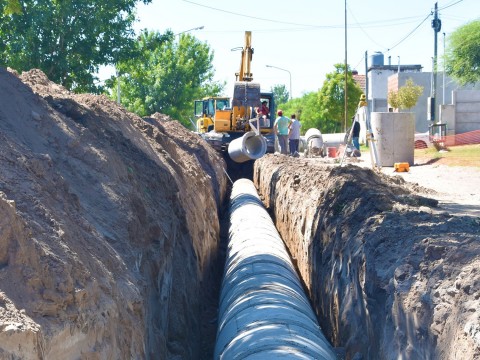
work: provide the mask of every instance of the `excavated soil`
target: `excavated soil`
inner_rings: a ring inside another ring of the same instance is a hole
[[[419,168],[412,167],[410,173],[392,177],[392,168],[382,170],[391,174],[379,173],[357,163],[344,166],[315,159],[301,159],[275,155],[267,155],[255,163],[254,180],[266,206],[270,209],[276,225],[298,267],[319,317],[322,328],[334,346],[346,348],[346,359],[480,359],[480,217],[462,214],[478,210],[480,202],[473,206],[449,208],[452,199],[463,200],[452,191],[450,196],[405,180],[410,174],[414,176]],[[467,184],[458,183],[457,186],[476,194],[474,183],[478,184],[478,177],[470,178]],[[423,171],[423,176],[435,183],[434,171]],[[478,176],[478,169],[471,169],[470,176]]]
[[[228,235],[228,211],[224,202],[228,191],[227,165],[232,180],[251,175],[297,265],[325,333],[334,346],[344,348],[347,359],[480,359],[480,221],[475,212],[479,208],[458,203],[455,191],[442,192],[408,180],[408,175],[396,176],[374,172],[367,166],[346,166],[310,159],[271,155],[235,169],[197,136],[164,115],[156,114],[142,120],[105,97],[85,94],[76,95],[49,81],[41,71],[34,70],[18,75],[0,68],[0,359],[211,359],[215,339],[217,302],[223,264],[223,242]]]
[[[223,160],[198,137],[176,122],[158,114],[142,120],[103,96],[75,95],[48,80],[42,72],[34,69],[19,76],[0,68],[0,359],[84,359],[199,358],[212,347],[211,333],[202,318],[209,317],[205,304],[217,302],[217,296],[212,290],[218,282],[219,254],[219,219],[217,211],[225,195],[227,184]]]

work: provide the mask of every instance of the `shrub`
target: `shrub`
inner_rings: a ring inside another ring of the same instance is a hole
[[[406,82],[404,86],[400,87],[397,92],[391,91],[388,94],[388,102],[393,108],[398,109],[410,109],[415,106],[423,92],[423,86],[416,85],[410,77]]]

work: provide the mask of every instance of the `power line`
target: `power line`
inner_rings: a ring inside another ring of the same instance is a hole
[[[392,47],[388,48],[389,50],[389,51],[396,47],[404,41],[409,37],[432,15],[430,12],[422,21],[420,24],[419,24],[409,33],[402,39],[394,45]]]
[[[301,23],[296,23],[281,21],[280,23],[278,19],[271,19],[258,17],[254,16],[231,11],[198,3],[190,0],[182,0],[182,1],[198,6],[224,13],[232,14],[232,15],[258,20],[279,24],[300,26],[308,29],[273,29],[270,31],[289,31],[294,30],[298,31],[316,29],[343,29],[344,24],[340,25],[317,25]],[[388,27],[402,25],[413,22],[411,21],[404,21],[410,19],[417,19],[418,17],[407,17],[384,20],[371,21],[363,23],[357,23],[359,27]]]
[[[243,17],[264,21],[278,23],[278,19],[275,20],[247,15],[238,13],[209,6],[201,4],[192,1],[186,0],[182,0],[185,2],[202,7],[221,12]],[[282,24],[294,25],[299,26],[303,26],[316,27],[314,28],[321,27],[327,28],[330,26],[320,26],[304,24],[285,22],[282,21]]]
[[[459,0],[449,5],[448,5],[443,6],[445,7],[439,8],[439,10],[443,10],[450,7],[455,5],[465,0]]]
[[[368,38],[375,44],[381,47],[384,47],[378,43],[371,37],[369,35],[363,28],[358,21],[353,13],[350,9],[351,8],[347,6],[348,9],[351,15],[360,29],[367,37]]]

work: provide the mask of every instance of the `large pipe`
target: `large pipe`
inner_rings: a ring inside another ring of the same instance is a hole
[[[263,205],[252,182],[247,179],[240,179],[234,183],[230,200],[230,218],[229,241],[219,306],[219,321],[214,359],[276,359],[280,358],[297,359],[336,359],[331,347],[322,333],[308,299],[302,287],[300,280],[284,245],[269,215]]]
[[[257,135],[255,132],[251,131],[246,133],[241,137],[236,139],[231,142],[228,147],[228,151],[229,155],[234,162],[240,163],[245,162],[249,160],[255,160],[265,155],[267,148],[267,141],[261,134]]]

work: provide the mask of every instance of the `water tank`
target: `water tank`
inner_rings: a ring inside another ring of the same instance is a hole
[[[384,65],[384,54],[381,52],[377,52],[379,51],[375,52],[370,56],[370,65],[371,67],[382,66]]]

